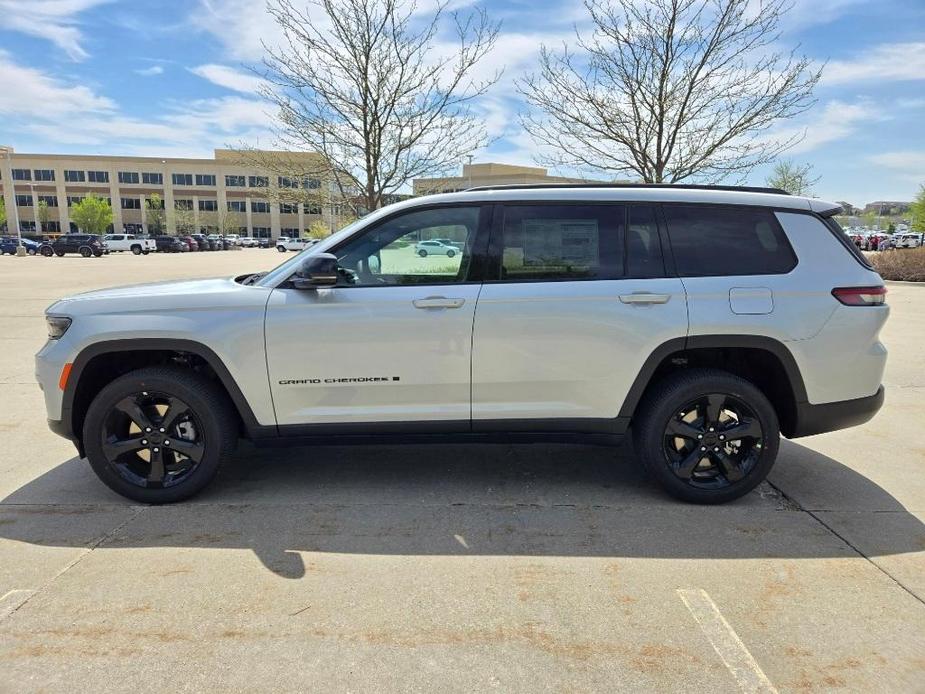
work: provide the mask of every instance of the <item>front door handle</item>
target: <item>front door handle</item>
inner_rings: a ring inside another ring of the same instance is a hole
[[[466,299],[460,298],[450,298],[438,296],[433,296],[420,299],[416,299],[412,302],[415,308],[424,309],[435,309],[439,308],[446,309],[453,309],[458,308],[464,305]]]
[[[670,298],[670,294],[658,294],[643,292],[636,292],[638,293],[624,294],[619,296],[620,301],[625,304],[664,304],[668,302]]]

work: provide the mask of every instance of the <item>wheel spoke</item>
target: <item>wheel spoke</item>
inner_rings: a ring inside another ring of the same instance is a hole
[[[173,427],[177,424],[179,419],[186,415],[189,411],[188,405],[177,399],[172,397],[168,401],[167,408],[161,421],[160,426],[172,434],[173,432]]]
[[[146,447],[141,443],[143,437],[140,435],[124,439],[108,440],[103,442],[103,450],[108,460],[113,461],[121,455],[128,452],[142,449]]]
[[[720,449],[719,451],[711,452],[711,457],[717,461],[721,467],[724,475],[729,482],[734,482],[742,479],[743,475],[741,468],[724,450]]]
[[[737,440],[745,438],[753,438],[757,439],[762,437],[762,430],[760,424],[757,419],[749,418],[741,418],[738,423],[721,431],[727,440]]]
[[[697,440],[699,435],[700,437],[703,432],[699,429],[681,420],[672,418],[667,425],[666,432],[669,435],[689,439]]]
[[[148,429],[153,429],[154,426],[148,416],[139,405],[135,396],[128,396],[115,405],[115,409],[121,412],[130,418],[137,426],[143,430]]]
[[[148,485],[157,484],[162,484],[165,473],[165,469],[162,451],[159,448],[150,450],[150,467],[147,479]]]
[[[181,454],[188,457],[196,463],[200,462],[204,453],[204,446],[201,442],[189,441],[181,439],[175,439],[170,442],[171,448],[177,453]]]
[[[726,396],[722,394],[714,394],[707,395],[708,402],[706,408],[706,415],[707,423],[714,425],[718,422],[724,405],[726,400]]]
[[[704,458],[704,453],[697,446],[691,453],[674,465],[674,470],[676,475],[684,479],[689,479],[700,462]]]

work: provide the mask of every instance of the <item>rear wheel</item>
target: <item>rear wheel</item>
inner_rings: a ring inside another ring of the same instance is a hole
[[[55,250],[54,253],[57,257],[62,257],[65,255],[65,251]]]
[[[764,394],[749,381],[720,370],[692,369],[669,376],[647,393],[634,418],[634,444],[637,454],[648,470],[670,494],[685,501],[707,504],[721,503],[735,499],[749,492],[766,477],[775,461],[779,446],[779,424],[775,410]]]
[[[79,252],[82,257],[87,258],[91,257],[93,255],[93,251],[90,247],[84,246],[79,249]]]
[[[279,245],[281,246],[277,246],[277,250],[282,253],[285,253],[287,249],[283,246]]]
[[[108,384],[95,398],[88,409],[83,431],[85,449],[92,469],[106,485],[127,498],[146,503],[169,503],[187,498],[201,491],[217,474],[222,459],[232,451],[235,443],[236,417],[226,396],[214,383],[190,371],[169,367],[150,367],[131,372]]]
[[[447,257],[449,258],[453,258],[455,255],[455,251],[451,250],[447,251]]]
[[[418,255],[423,258],[427,256],[428,254],[426,250],[422,249],[418,251]]]
[[[131,251],[134,255],[138,255],[142,253],[142,248],[138,245],[134,245],[131,247]]]

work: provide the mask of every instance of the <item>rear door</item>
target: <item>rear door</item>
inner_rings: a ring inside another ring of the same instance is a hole
[[[668,276],[662,254],[663,239],[654,208],[648,205],[602,204],[509,204],[496,209],[491,237],[490,267],[478,301],[473,332],[473,430],[562,429],[580,431],[618,431],[625,422],[618,417],[623,401],[648,355],[664,342],[687,335],[687,313],[683,286],[677,278]]]

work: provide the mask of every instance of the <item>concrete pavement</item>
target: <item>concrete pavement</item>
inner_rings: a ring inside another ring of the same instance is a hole
[[[675,503],[642,476],[630,450],[574,446],[430,446],[330,447],[258,451],[244,443],[213,487],[192,502],[169,507],[133,506],[99,483],[68,443],[47,432],[30,358],[44,340],[43,308],[70,291],[172,277],[227,275],[270,267],[284,258],[273,250],[140,257],[0,259],[0,642],[0,691],[131,690],[317,691],[630,690],[689,691],[925,691],[925,392],[925,368],[918,353],[925,334],[925,286],[891,285],[886,408],[862,428],[785,443],[769,483],[735,504],[708,509]]]

